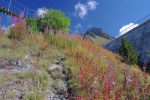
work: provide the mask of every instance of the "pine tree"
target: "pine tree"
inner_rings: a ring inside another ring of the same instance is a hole
[[[125,38],[123,38],[121,42],[121,47],[120,45],[119,52],[122,57],[123,57],[123,61],[126,62],[131,65],[137,64],[138,60],[138,54],[134,48],[131,42],[129,42],[129,40]]]

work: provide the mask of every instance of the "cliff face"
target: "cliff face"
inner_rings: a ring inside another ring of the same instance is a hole
[[[121,40],[124,38],[126,38],[133,44],[135,48],[138,52],[140,56],[139,55],[139,59],[143,62],[147,61],[150,62],[150,57],[148,57],[148,53],[150,52],[150,20],[149,20],[144,23],[140,25],[134,29],[130,31],[122,36],[117,38],[105,45],[105,49],[106,48],[112,51],[113,52],[118,53],[118,48],[119,48],[121,44]]]

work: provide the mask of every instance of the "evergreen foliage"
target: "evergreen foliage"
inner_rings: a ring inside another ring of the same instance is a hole
[[[134,48],[131,42],[129,42],[129,40],[125,38],[123,39],[122,40],[121,45],[119,49],[119,52],[123,58],[123,61],[128,63],[132,65],[137,64],[138,60],[138,54]]]

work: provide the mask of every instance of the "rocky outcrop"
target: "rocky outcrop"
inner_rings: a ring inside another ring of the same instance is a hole
[[[21,60],[17,59],[8,59],[10,60],[4,59],[0,59],[0,73],[4,72],[15,73],[23,72],[28,71],[32,71],[34,66],[31,64],[31,61],[30,63],[26,61],[22,62]]]
[[[84,36],[88,35],[92,37],[95,37],[96,35],[103,38],[111,40],[112,39],[114,38],[108,34],[105,32],[104,32],[102,28],[99,28],[93,27],[91,28],[85,32],[86,33],[82,36],[86,37]]]
[[[7,84],[0,81],[0,100],[24,100],[26,90],[25,92],[25,90],[29,88],[29,84],[32,84],[37,81],[36,80],[31,78],[38,76],[32,76],[37,74],[33,74],[35,73],[39,71],[40,70],[36,70],[35,66],[32,65],[28,58],[28,62],[23,61],[16,59],[10,59],[12,60],[4,59],[0,59],[0,74],[3,74],[5,77],[10,74],[15,75],[17,76],[15,77],[14,75],[14,79],[10,79],[6,80]],[[55,63],[50,64],[46,70],[44,70],[47,74],[49,78],[48,84],[49,84],[46,90],[42,90],[45,95],[45,100],[71,100],[69,99],[68,98],[69,95],[68,90],[68,76],[69,72],[67,67],[65,67],[63,63],[65,60],[65,56],[61,55],[59,55],[54,59],[56,60]],[[28,92],[33,92],[32,90]],[[11,94],[8,92],[11,91]],[[29,58],[31,57],[26,57]],[[38,83],[34,84],[35,85]],[[10,98],[12,99],[7,99]],[[4,87],[3,85],[4,83]]]

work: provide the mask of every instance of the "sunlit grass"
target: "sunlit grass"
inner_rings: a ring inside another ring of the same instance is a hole
[[[149,90],[150,79],[149,75],[143,72],[135,65],[131,66],[124,64],[120,61],[121,57],[99,46],[94,44],[87,40],[83,40],[80,36],[61,34],[47,36],[40,34],[31,34],[24,39],[18,42],[10,39],[6,36],[1,37],[0,46],[0,57],[5,59],[6,58],[13,59],[15,58],[23,60],[27,54],[31,58],[35,68],[35,72],[29,72],[25,73],[17,74],[13,77],[13,75],[0,75],[0,81],[3,81],[5,86],[11,78],[9,78],[10,76],[14,79],[19,82],[23,82],[26,80],[30,81],[27,87],[26,91],[25,98],[31,98],[36,99],[43,100],[43,94],[41,94],[42,98],[40,99],[38,94],[45,90],[49,87],[48,81],[50,81],[48,74],[46,71],[51,64],[55,63],[55,59],[58,53],[64,54],[66,57],[65,63],[64,61],[65,68],[69,68],[71,71],[71,77],[68,83],[72,94],[74,97],[79,97],[85,100],[89,99],[94,100],[104,99],[106,100],[117,99],[119,100],[128,98],[137,99],[145,97],[148,97],[150,91]],[[8,97],[13,96],[13,93],[8,93]],[[34,92],[30,94],[30,88]]]
[[[56,35],[52,38],[57,37],[57,45],[53,45],[59,48],[63,49],[64,53],[69,56],[66,62],[66,66],[68,64],[73,73],[74,77],[76,77],[79,87],[81,88],[80,93],[81,98],[86,99],[86,100],[89,98],[97,100],[98,98],[109,99],[125,99],[126,97],[139,99],[140,98],[141,98],[146,94],[150,92],[146,89],[144,90],[147,92],[140,92],[140,90],[143,85],[147,87],[150,81],[149,78],[146,78],[148,83],[143,83],[145,79],[145,77],[149,77],[148,75],[144,75],[137,66],[131,66],[124,64],[121,61],[120,63],[121,57],[118,56],[103,48],[93,44],[86,40],[82,40],[82,38],[77,36],[68,36],[66,39],[66,36]],[[136,85],[134,81],[138,81],[138,86],[139,90],[138,91],[138,96],[136,90],[134,89]],[[69,42],[74,46],[67,46],[66,41],[70,40],[70,37],[72,42]],[[91,90],[92,92],[89,91],[90,88],[94,88],[93,85],[96,80],[96,83],[94,84],[98,86],[93,90]],[[126,80],[129,76],[132,79],[129,79],[130,83]],[[59,42],[59,40],[63,40],[63,43]],[[117,94],[119,90],[120,92],[121,93]],[[129,84],[129,87],[125,85]],[[147,99],[148,98],[147,96],[149,95],[146,95]],[[127,69],[128,71],[125,70]],[[141,78],[136,78],[139,77]]]

